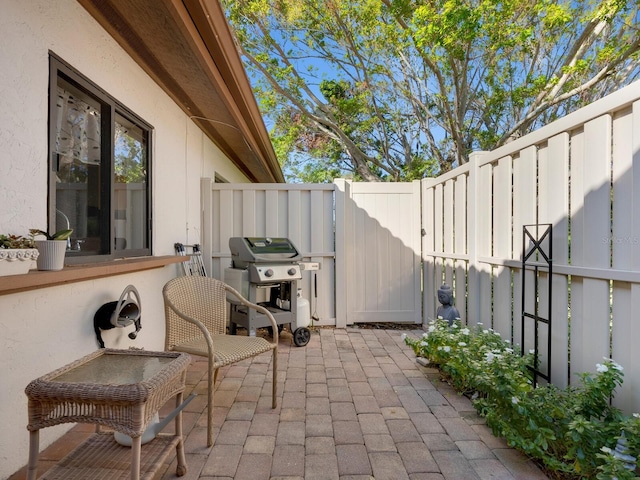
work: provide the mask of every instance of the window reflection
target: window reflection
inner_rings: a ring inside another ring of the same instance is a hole
[[[146,186],[147,178],[147,143],[146,132],[139,127],[120,115],[116,115],[114,166],[115,181],[114,186],[114,207],[115,239],[114,246],[115,250],[136,249],[146,248],[147,243],[145,221],[147,214]]]
[[[56,231],[70,228],[74,230],[68,246],[72,250],[81,250],[87,254],[105,253],[101,246],[101,222],[100,218],[101,206],[101,105],[99,101],[64,79],[59,77],[57,93],[55,153],[57,158],[56,189]]]

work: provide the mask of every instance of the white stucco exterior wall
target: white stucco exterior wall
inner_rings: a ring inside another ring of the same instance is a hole
[[[93,19],[75,0],[1,0],[0,33],[4,43],[0,51],[0,232],[27,235],[30,228],[47,226],[47,152],[48,54],[52,51],[153,126],[152,165],[153,254],[158,255],[173,254],[174,242],[195,243],[200,241],[199,181],[202,176],[213,177],[216,171],[231,182],[247,182],[246,178]],[[0,296],[0,479],[6,479],[28,462],[27,400],[23,390],[29,381],[95,350],[97,345],[93,328],[93,315],[102,303],[115,300],[129,283],[135,285],[140,293],[142,305],[142,329],[136,341],[130,341],[126,335],[134,328],[107,330],[103,336],[108,347],[125,348],[132,345],[150,350],[162,350],[164,338],[164,322],[161,289],[165,282],[180,272],[176,264],[159,269]],[[40,449],[46,447],[73,425],[65,425],[41,430]]]

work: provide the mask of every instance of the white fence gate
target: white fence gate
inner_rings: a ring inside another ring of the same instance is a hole
[[[421,265],[420,182],[404,183],[350,183],[343,180],[335,180],[338,189],[336,201],[336,242],[337,258],[344,258],[337,265],[337,302],[339,315],[344,312],[344,325],[359,322],[389,322],[422,323]]]

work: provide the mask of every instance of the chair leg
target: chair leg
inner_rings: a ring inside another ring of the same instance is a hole
[[[214,387],[217,382],[218,375],[219,371],[219,369],[217,369],[215,370],[214,379]]]
[[[210,362],[208,370],[208,393],[207,416],[208,414],[207,423],[207,446],[209,447],[213,446],[213,421],[214,399],[213,397],[214,393],[215,376],[217,376],[217,369],[213,370],[211,362]]]
[[[277,347],[273,349],[273,373],[272,371],[273,376],[272,383],[273,383],[272,388],[272,407],[274,410],[277,406]]]

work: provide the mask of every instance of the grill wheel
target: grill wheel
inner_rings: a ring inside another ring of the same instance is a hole
[[[300,327],[295,330],[293,334],[293,338],[295,345],[299,347],[307,345],[310,339],[311,334],[310,330],[306,327]]]

